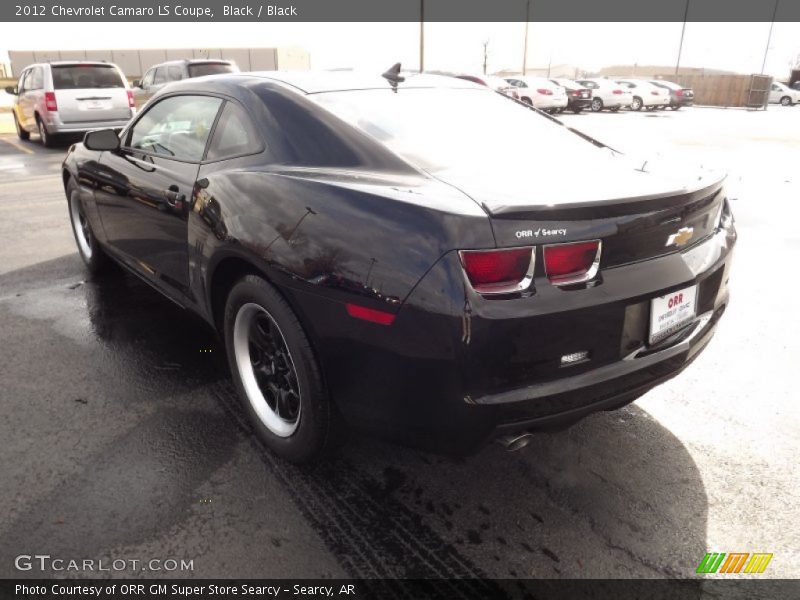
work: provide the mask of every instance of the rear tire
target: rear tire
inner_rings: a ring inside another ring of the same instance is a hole
[[[232,287],[226,302],[223,330],[229,363],[234,382],[245,409],[256,432],[273,452],[292,463],[305,463],[320,457],[332,444],[336,414],[325,389],[320,369],[309,341],[295,313],[277,290],[264,279],[255,275],[247,275]]]
[[[670,106],[671,110],[676,111],[680,109],[680,105],[672,105]]]
[[[18,120],[17,116],[16,111],[13,111],[13,115],[16,132],[20,140],[25,141],[30,140],[30,132],[24,130]]]
[[[785,96],[780,99],[780,104],[783,106],[790,106],[792,105],[792,101],[790,97],[789,96]]]
[[[99,275],[106,271],[109,266],[110,261],[102,249],[93,232],[85,211],[77,186],[71,178],[67,188],[68,208],[73,232],[79,253],[87,268],[92,275]]]
[[[632,111],[639,111],[642,109],[643,103],[642,99],[640,97],[636,96],[632,99],[632,101],[630,107]]]
[[[37,115],[37,127],[40,138],[42,145],[48,148],[52,148],[54,146],[55,140],[53,135],[51,135],[43,121]]]
[[[619,106],[617,106],[609,109],[610,111],[615,113],[619,111],[621,107]]]
[[[575,107],[571,109],[574,114],[579,114],[582,112],[583,108],[581,107]]]
[[[599,112],[603,110],[603,103],[602,99],[598,98],[593,98],[590,107],[592,112]]]

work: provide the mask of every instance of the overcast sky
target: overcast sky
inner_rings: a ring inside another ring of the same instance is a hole
[[[419,23],[123,23],[40,23],[35,26],[36,34],[31,36],[31,28],[2,23],[0,27],[0,60],[5,60],[7,50],[62,49],[120,49],[133,47],[132,40],[141,48],[186,47],[265,47],[291,45],[303,47],[310,53],[312,68],[345,68],[383,69],[400,60],[406,68],[416,68],[419,63]],[[677,57],[682,23],[531,23],[529,31],[528,67],[564,63],[591,70],[614,64],[644,64],[674,65]],[[489,40],[488,72],[504,69],[521,69],[525,23],[427,23],[425,27],[425,68],[477,72],[482,70],[483,42]],[[687,23],[681,65],[714,68],[747,73],[760,72],[770,23]],[[775,23],[765,73],[787,79],[791,63],[800,58],[800,23]],[[130,34],[122,36],[120,27]]]

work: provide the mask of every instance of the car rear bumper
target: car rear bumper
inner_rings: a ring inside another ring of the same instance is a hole
[[[326,381],[339,409],[348,421],[396,440],[441,451],[465,452],[502,433],[570,424],[588,414],[621,406],[682,371],[707,345],[728,302],[728,275],[736,233],[724,229],[686,251],[605,270],[600,285],[573,291],[555,289],[545,281],[535,280],[536,293],[514,300],[484,300],[465,290],[458,257],[446,254],[412,292],[390,327],[331,317],[344,311],[317,296],[293,293],[293,304],[312,323],[310,333],[322,359]],[[647,342],[651,299],[694,284],[698,285],[697,318],[689,325],[651,348]],[[565,368],[557,364],[561,355],[587,349],[592,360]]]
[[[83,133],[91,130],[102,129],[122,129],[127,125],[130,119],[116,119],[79,122],[66,122],[61,121],[57,114],[50,113],[44,120],[50,134],[58,134]]]
[[[591,98],[568,98],[568,108],[573,109],[575,108],[586,109],[590,108],[592,102]]]

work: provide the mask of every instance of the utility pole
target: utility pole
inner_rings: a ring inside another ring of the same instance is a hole
[[[775,3],[773,12],[766,46],[761,70],[761,74],[764,74],[765,67],[768,53],[771,41],[772,34],[777,11],[779,2],[779,0],[775,0]]]
[[[524,38],[524,49],[523,53],[522,74],[523,76],[526,75],[527,65],[528,43],[528,37],[530,14],[530,0],[527,0],[526,5],[525,31]]]
[[[420,22],[419,45],[419,71],[421,74],[424,70],[424,0],[420,0]]]
[[[688,16],[689,4],[689,0],[686,0],[685,10],[683,23],[682,28],[680,41],[678,54],[675,71],[676,77],[679,73],[679,70],[681,57],[686,25],[687,20]]]

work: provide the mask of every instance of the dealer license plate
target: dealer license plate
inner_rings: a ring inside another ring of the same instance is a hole
[[[650,326],[649,343],[654,344],[679,330],[695,319],[696,313],[696,306],[697,286],[695,285],[651,300]]]

